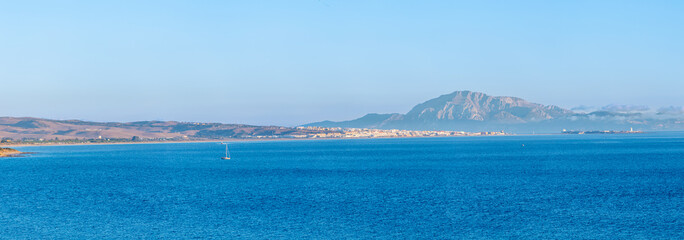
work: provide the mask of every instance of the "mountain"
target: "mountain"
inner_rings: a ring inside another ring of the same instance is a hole
[[[569,115],[572,111],[553,106],[547,106],[529,102],[519,98],[511,97],[496,97],[487,95],[483,93],[467,91],[457,91],[425,102],[416,106],[405,115],[405,119],[410,120],[427,122],[434,121],[466,120],[477,121],[491,121],[513,123],[519,123],[551,119]]]
[[[618,130],[636,127],[645,130],[673,130],[684,129],[684,124],[677,119],[667,119],[649,118],[640,114],[621,113],[602,111],[587,113],[578,113],[556,106],[533,103],[517,97],[493,96],[478,92],[466,91],[458,91],[446,94],[417,105],[405,114],[370,114],[354,120],[338,122],[327,121],[308,124],[304,126],[394,129],[421,130],[493,131],[503,130],[509,132],[525,133],[538,132],[556,133],[564,129],[579,129],[586,130],[605,129]]]
[[[302,135],[320,133],[320,130],[303,129],[273,126],[255,126],[239,124],[197,123],[166,121],[146,121],[125,123],[107,122],[93,122],[74,120],[57,120],[33,118],[0,117],[0,139],[63,139],[130,139],[134,137],[141,139],[170,139],[181,140],[196,139],[194,140],[233,138],[260,138],[287,137],[293,135]]]

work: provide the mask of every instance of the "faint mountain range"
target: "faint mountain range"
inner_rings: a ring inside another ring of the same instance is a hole
[[[266,137],[285,137],[289,135],[303,135],[321,132],[312,130],[273,126],[255,126],[239,124],[204,123],[195,123],[168,121],[146,121],[125,123],[107,122],[93,122],[74,120],[55,120],[35,118],[0,117],[0,138],[23,139],[90,139],[107,138],[116,139],[136,137],[142,139],[174,139],[178,140],[193,139],[253,138]]]
[[[514,133],[559,133],[562,129],[577,130],[626,130],[630,129],[647,131],[660,130],[684,130],[684,108],[673,106],[659,109],[651,114],[644,112],[645,107],[632,107],[615,105],[588,112],[576,112],[555,106],[532,103],[520,98],[491,96],[483,93],[467,91],[457,91],[427,101],[417,105],[406,114],[369,114],[354,120],[337,122],[327,121],[308,124],[304,126],[421,130],[446,130],[475,132],[486,131],[504,131]],[[94,122],[75,120],[56,120],[33,118],[0,117],[0,138],[25,139],[90,139],[107,138],[116,139],[137,137],[143,139],[173,139],[177,140],[192,139],[256,138],[285,137],[323,133],[333,131],[270,126],[257,126],[238,124],[204,123],[196,123],[169,121],[147,121],[123,123],[111,122]]]
[[[393,129],[426,130],[494,131],[503,130],[509,132],[525,133],[538,132],[556,133],[564,129],[591,130],[625,130],[631,127],[641,130],[684,130],[684,124],[681,117],[663,118],[650,117],[638,112],[625,112],[625,107],[615,106],[598,111],[586,113],[578,113],[557,106],[532,103],[520,98],[510,97],[490,96],[484,93],[468,91],[457,91],[452,93],[440,96],[417,105],[406,114],[370,114],[354,120],[337,122],[328,121],[312,123],[304,126]],[[615,109],[621,111],[609,111]]]

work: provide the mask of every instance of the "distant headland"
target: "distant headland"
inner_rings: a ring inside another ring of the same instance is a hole
[[[552,105],[546,105],[530,102],[521,98],[504,96],[492,96],[484,93],[471,91],[456,91],[426,101],[417,105],[405,114],[399,113],[391,113],[385,114],[371,113],[356,119],[345,121],[325,121],[306,124],[305,126],[357,128],[424,130],[463,131],[504,131],[508,133],[557,133],[563,129],[576,129],[580,131],[590,131],[594,129],[603,129],[616,132],[625,131],[631,128],[641,131],[677,131],[684,130],[684,114],[673,114],[665,112],[655,112],[651,113],[623,111],[619,108],[608,108],[586,113],[578,112]]]

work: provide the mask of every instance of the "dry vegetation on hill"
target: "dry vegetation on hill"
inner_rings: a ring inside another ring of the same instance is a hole
[[[21,152],[17,150],[9,148],[1,148],[0,146],[0,157],[5,157],[17,154],[20,154]]]
[[[317,131],[275,126],[256,126],[237,124],[205,123],[193,123],[169,121],[152,121],[121,123],[109,122],[105,123],[99,122],[90,122],[75,120],[54,120],[35,118],[24,118],[2,117],[0,121],[0,139],[10,139],[14,140],[29,139],[59,140],[76,139],[130,139],[134,137],[142,139],[202,140],[207,139],[242,138],[261,138],[284,137],[291,135],[317,133]]]

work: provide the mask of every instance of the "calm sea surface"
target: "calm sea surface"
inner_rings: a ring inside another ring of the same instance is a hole
[[[245,142],[230,143],[233,160],[221,160],[223,145],[208,143],[22,147],[17,149],[36,153],[25,157],[0,159],[0,238],[250,238],[267,239],[290,238],[320,239],[359,238],[413,239],[474,238],[621,238],[684,239],[684,133],[655,133],[634,135],[577,135],[338,140]]]

